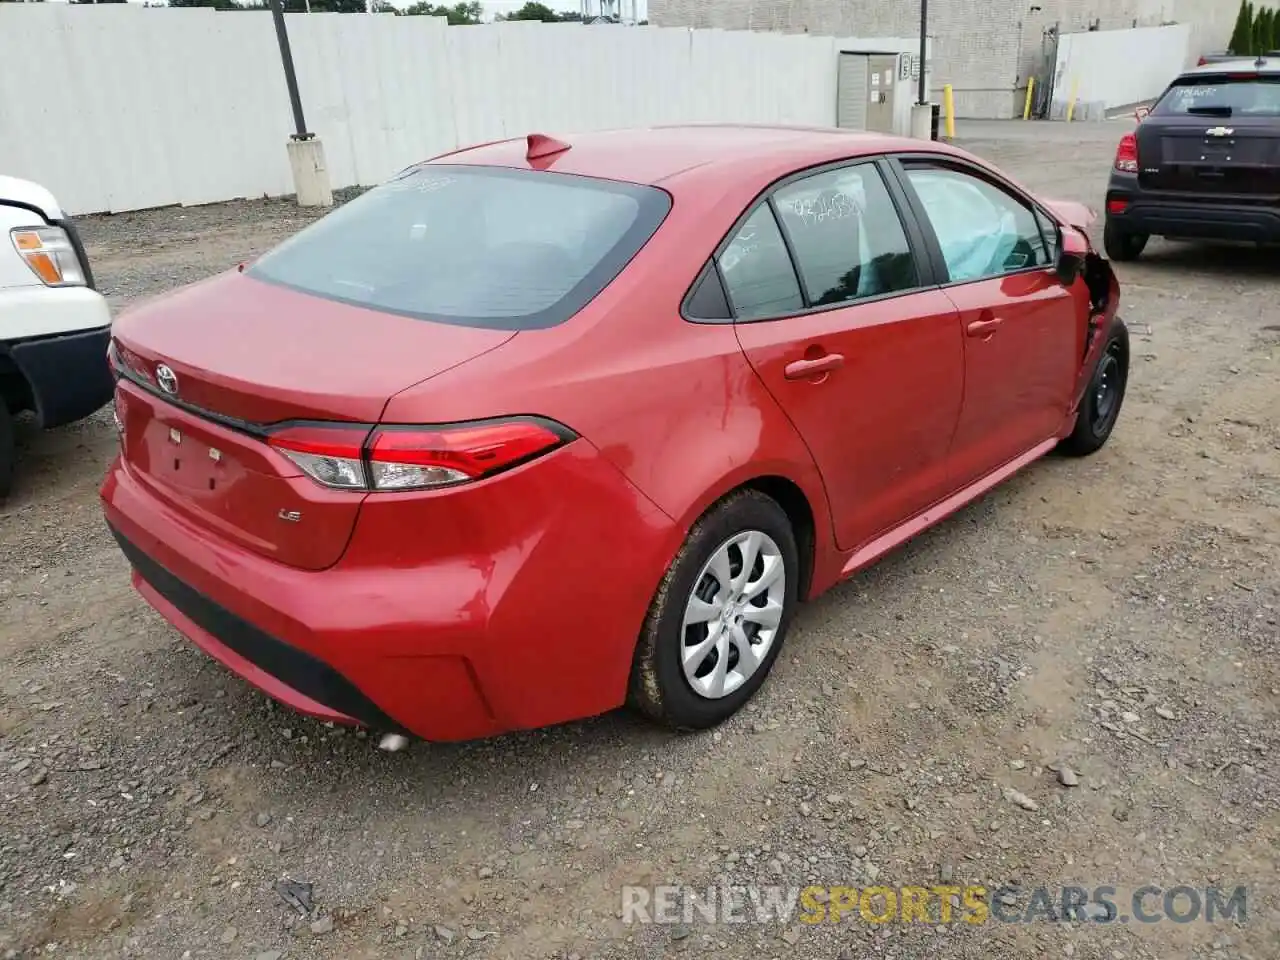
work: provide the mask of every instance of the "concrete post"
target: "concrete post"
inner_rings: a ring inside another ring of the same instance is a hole
[[[914,138],[932,140],[932,104],[924,104],[913,104],[911,108],[911,117],[910,136]]]
[[[317,138],[305,139],[291,139],[287,146],[298,205],[302,207],[327,207],[333,204],[331,188],[322,142]]]

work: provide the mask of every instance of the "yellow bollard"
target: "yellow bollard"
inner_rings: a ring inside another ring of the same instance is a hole
[[[954,139],[955,135],[955,116],[952,84],[947,84],[943,86],[943,106],[945,121],[946,139]]]
[[[1065,118],[1066,122],[1071,122],[1073,117],[1075,105],[1077,101],[1079,81],[1078,77],[1073,79],[1071,96],[1066,113]]]
[[[1029,120],[1033,99],[1033,94],[1035,83],[1035,79],[1032,75],[1028,80],[1027,90],[1024,105],[1023,120]]]

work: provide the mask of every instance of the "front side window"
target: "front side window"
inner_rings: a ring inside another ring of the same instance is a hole
[[[742,226],[719,257],[718,262],[737,319],[751,319],[801,311],[804,306],[795,270],[771,208],[768,204],[761,204]]]
[[[937,238],[952,282],[970,281],[1050,265],[1050,257],[1031,209],[1005,191],[975,176],[949,168],[921,166],[907,168],[907,176],[921,203]]]
[[[1056,262],[1058,254],[1058,240],[1059,228],[1057,223],[1041,210],[1037,209],[1035,214],[1046,249],[1046,254],[1049,262]]]
[[[821,173],[784,186],[775,193],[774,201],[788,234],[812,306],[829,305],[911,289],[918,285],[915,265],[901,221],[875,164],[866,163]]]
[[[305,293],[386,312],[456,324],[516,330],[551,326],[572,316],[601,291],[652,236],[670,208],[670,196],[657,188],[553,173],[473,166],[428,164],[415,168],[336,209],[262,257],[246,273]]]

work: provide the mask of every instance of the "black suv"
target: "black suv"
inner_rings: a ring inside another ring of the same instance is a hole
[[[1211,239],[1280,243],[1280,57],[1215,62],[1188,70],[1174,80],[1133,133],[1125,134],[1118,148],[1107,191],[1104,245],[1109,259],[1132,260],[1140,255],[1150,235],[1187,239]]]

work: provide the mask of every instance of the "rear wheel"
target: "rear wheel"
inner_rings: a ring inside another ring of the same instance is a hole
[[[15,441],[12,417],[4,401],[0,398],[0,499],[5,498],[10,492],[16,457]]]
[[[1126,391],[1129,362],[1129,342],[1127,327],[1119,320],[1099,360],[1079,408],[1073,432],[1061,441],[1058,450],[1072,456],[1086,456],[1099,450],[1109,439],[1119,415]]]
[[[651,719],[678,729],[704,729],[720,723],[738,711],[762,685],[781,649],[798,598],[799,566],[796,538],[786,513],[774,500],[754,490],[741,490],[721,501],[696,523],[660,585],[642,629],[633,665],[629,701]]]
[[[1129,261],[1137,259],[1143,251],[1149,239],[1149,235],[1124,230],[1113,221],[1107,220],[1104,229],[1104,249],[1109,258],[1116,261]]]

